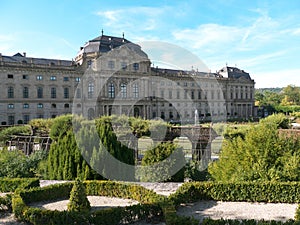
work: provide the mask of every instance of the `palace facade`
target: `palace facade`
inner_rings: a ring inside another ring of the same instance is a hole
[[[139,116],[146,119],[161,118],[167,121],[186,123],[193,123],[196,119],[200,121],[215,121],[231,119],[248,119],[254,116],[254,81],[247,72],[237,68],[227,66],[215,73],[177,70],[151,67],[151,62],[147,55],[140,46],[129,41],[123,37],[114,37],[102,35],[85,43],[73,61],[66,60],[34,58],[18,53],[12,56],[7,56],[0,54],[0,74],[1,84],[0,93],[1,97],[0,106],[0,124],[6,125],[26,123],[30,120],[36,118],[53,118],[59,115],[71,113],[80,114],[91,119],[102,115],[123,114],[130,116]]]

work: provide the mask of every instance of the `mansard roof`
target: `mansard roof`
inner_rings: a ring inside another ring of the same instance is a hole
[[[125,44],[127,44],[131,43],[131,42],[124,38],[117,37],[105,35],[102,34],[102,35],[93,39],[88,41],[82,48],[84,51],[85,52],[99,52],[103,53],[108,52],[113,49],[121,46]]]
[[[69,66],[73,65],[73,61],[69,60],[51,59],[42,58],[38,58],[26,57],[26,54],[16,53],[16,54],[12,56],[8,56],[2,55],[2,60],[3,62],[12,63],[32,64],[45,65],[50,65],[65,66]]]
[[[246,72],[245,71],[235,67],[231,67],[228,66],[224,67],[219,71],[217,72],[222,75],[225,74],[226,74],[228,78],[232,78],[237,79],[243,78],[249,80],[251,80],[250,74]]]

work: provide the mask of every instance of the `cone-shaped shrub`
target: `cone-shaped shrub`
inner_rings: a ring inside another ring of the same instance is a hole
[[[77,178],[71,191],[70,196],[70,200],[68,206],[68,211],[79,212],[87,212],[89,211],[91,207],[86,195],[86,191],[84,186],[82,182]]]

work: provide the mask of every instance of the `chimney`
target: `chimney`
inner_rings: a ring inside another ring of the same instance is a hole
[[[23,56],[26,57],[26,52],[23,52]]]
[[[3,61],[2,54],[1,52],[0,55],[0,61]]]

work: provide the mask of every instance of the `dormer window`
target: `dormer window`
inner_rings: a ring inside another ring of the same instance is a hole
[[[136,71],[140,70],[139,69],[139,63],[134,63],[133,65],[133,69]]]
[[[110,69],[114,69],[115,65],[114,61],[110,60],[109,62],[108,60],[108,68]]]
[[[92,63],[92,61],[90,60],[87,61],[87,66],[88,68],[91,67]]]
[[[121,64],[121,68],[124,70],[126,70],[127,66],[126,62],[122,62]]]

